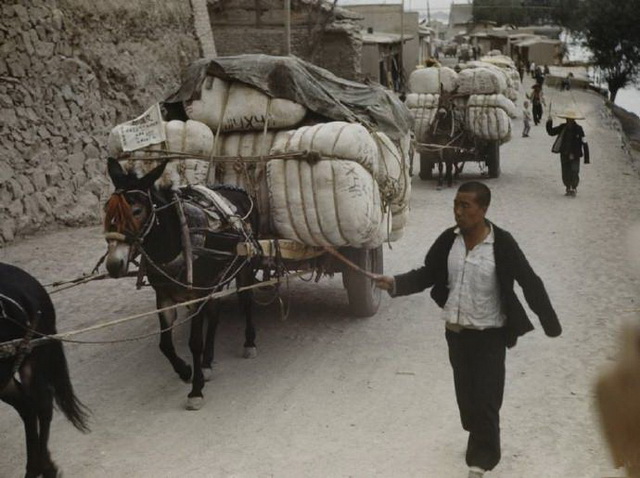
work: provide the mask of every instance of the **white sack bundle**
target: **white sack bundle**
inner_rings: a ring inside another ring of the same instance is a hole
[[[470,95],[467,104],[468,107],[484,107],[499,108],[505,111],[510,118],[515,118],[519,115],[516,107],[510,99],[500,94],[493,94],[491,95]]]
[[[458,93],[463,94],[485,94],[504,93],[507,88],[507,83],[506,76],[495,68],[482,67],[480,68],[469,68],[461,71],[458,77]]]
[[[413,130],[419,141],[423,141],[427,133],[435,118],[440,98],[440,94],[429,94],[409,93],[405,100],[405,104],[408,108],[414,120]]]
[[[150,151],[159,151],[187,153],[196,156],[210,157],[214,144],[214,136],[209,127],[202,123],[190,120],[186,121],[173,120],[169,122],[163,122],[166,138],[165,142],[146,147],[136,151],[124,153],[121,146],[119,130],[123,125],[118,125],[111,130],[107,142],[107,148],[109,156],[120,160],[121,164],[126,171],[135,171],[139,178],[161,163],[159,162],[139,159],[155,157]],[[157,185],[167,185],[175,188],[191,184],[201,184],[205,182],[208,165],[206,160],[185,158],[181,159],[170,160],[161,178],[157,181]]]
[[[189,118],[206,123],[215,133],[219,127],[221,132],[234,131],[240,131],[263,130],[266,120],[268,128],[275,129],[292,128],[301,122],[306,114],[306,108],[298,103],[285,99],[270,97],[258,90],[240,82],[228,82],[216,77],[207,77],[202,86],[200,99],[190,101],[185,103],[185,110]]]
[[[372,246],[381,241],[380,234],[383,215],[379,191],[374,179],[362,166],[350,160],[321,160],[313,164],[304,161],[275,159],[267,162],[267,179],[270,198],[270,213],[273,231],[279,237],[298,241],[308,245],[319,246]]]
[[[276,154],[293,153],[306,151],[319,153],[323,159],[339,159],[355,161],[365,167],[368,172],[375,176],[378,172],[378,149],[375,141],[365,127],[359,124],[337,121],[333,122],[322,123],[311,126],[305,126],[297,129],[289,136],[279,136],[274,143],[269,154]]]
[[[412,93],[429,94],[436,94],[440,93],[441,89],[446,92],[453,92],[456,88],[458,84],[458,75],[453,69],[446,67],[428,67],[414,70],[409,77],[409,89]]]
[[[262,161],[247,161],[242,158],[256,157],[268,154],[276,138],[292,134],[294,131],[286,130],[284,131],[269,131],[265,134],[258,132],[229,133],[220,135],[217,146],[216,156],[233,157],[239,158],[237,162],[219,161],[214,160],[207,179],[209,184],[228,184],[240,186],[252,195],[256,201],[260,217],[260,233],[269,234],[270,221],[269,214],[269,196],[266,178],[266,163]]]
[[[391,225],[389,236],[389,242],[394,242],[398,240],[403,236],[406,225],[408,221],[409,208],[406,207],[392,214]]]
[[[507,142],[511,137],[511,122],[507,114],[503,109],[494,107],[474,107],[470,106],[467,110],[467,128],[477,138],[489,140],[497,140],[501,142]]]

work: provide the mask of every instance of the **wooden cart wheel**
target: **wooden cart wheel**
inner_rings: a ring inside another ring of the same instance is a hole
[[[378,310],[381,299],[381,290],[375,286],[372,280],[360,273],[350,268],[346,268],[343,273],[343,283],[347,291],[350,309],[352,314],[358,317],[369,317],[374,315]],[[381,274],[383,271],[383,254],[382,245],[374,249],[365,249],[349,248],[344,251],[346,256],[362,269],[371,272]]]

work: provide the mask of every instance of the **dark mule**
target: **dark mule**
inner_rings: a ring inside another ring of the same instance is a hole
[[[451,97],[443,93],[440,99],[437,115],[430,131],[431,139],[434,143],[445,145],[456,143],[462,133],[464,119],[460,117],[459,111],[453,102]],[[445,179],[448,187],[452,187],[454,177],[457,178],[462,171],[464,163],[456,161],[457,153],[453,148],[443,148],[438,152],[439,158],[437,162],[438,170],[438,188],[443,187]]]
[[[168,187],[155,188],[154,183],[163,173],[166,162],[157,167],[141,178],[125,172],[117,161],[109,158],[108,171],[116,190],[107,202],[105,220],[105,230],[108,247],[106,262],[107,270],[112,277],[120,277],[126,273],[130,261],[141,252],[147,277],[156,294],[156,304],[159,309],[189,300],[204,297],[213,291],[218,290],[235,278],[239,287],[253,283],[254,272],[248,259],[236,256],[236,244],[242,240],[252,240],[251,231],[258,231],[259,220],[257,210],[248,194],[239,188],[227,187],[214,188],[213,194],[227,205],[222,207],[209,204],[195,193],[195,188],[182,188],[179,201],[189,228],[189,237],[192,247],[192,287],[188,287],[187,278],[188,261],[184,257],[183,233],[176,192]],[[210,300],[193,307],[189,344],[193,362],[193,369],[175,352],[171,328],[177,317],[176,309],[159,313],[161,330],[160,348],[182,380],[192,380],[192,389],[188,396],[187,409],[196,410],[202,406],[204,380],[210,377],[214,351],[214,342],[219,313],[219,302]],[[246,316],[244,358],[256,357],[255,334],[252,318],[252,291],[239,292],[239,300]]]
[[[87,410],[75,396],[70,379],[62,345],[58,340],[36,346],[29,352],[22,352],[7,358],[0,358],[0,399],[14,407],[24,422],[27,451],[26,477],[58,477],[58,470],[50,456],[48,445],[54,398],[58,406],[75,427],[84,432],[88,431],[87,424]],[[11,265],[0,263],[0,343],[23,338],[28,334],[35,339],[41,334],[56,334],[54,307],[49,296],[41,284],[25,271]]]

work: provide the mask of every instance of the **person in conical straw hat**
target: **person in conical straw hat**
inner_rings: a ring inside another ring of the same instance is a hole
[[[575,197],[577,193],[577,188],[579,183],[580,159],[584,157],[584,163],[589,164],[590,160],[589,149],[583,129],[576,121],[586,119],[575,110],[569,109],[555,116],[565,119],[566,122],[554,127],[552,118],[550,113],[546,125],[547,134],[557,137],[552,147],[552,152],[560,154],[561,163],[562,179],[566,189],[565,195]]]

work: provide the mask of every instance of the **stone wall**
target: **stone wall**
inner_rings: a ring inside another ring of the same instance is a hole
[[[136,117],[157,101],[164,98],[179,85],[181,73],[188,64],[199,56],[198,45],[193,30],[189,2],[182,0],[149,0],[97,2],[86,0],[4,0],[0,6],[0,246],[26,234],[31,234],[56,224],[75,226],[96,223],[101,219],[102,205],[112,188],[106,176],[105,144],[108,133],[115,124]]]

